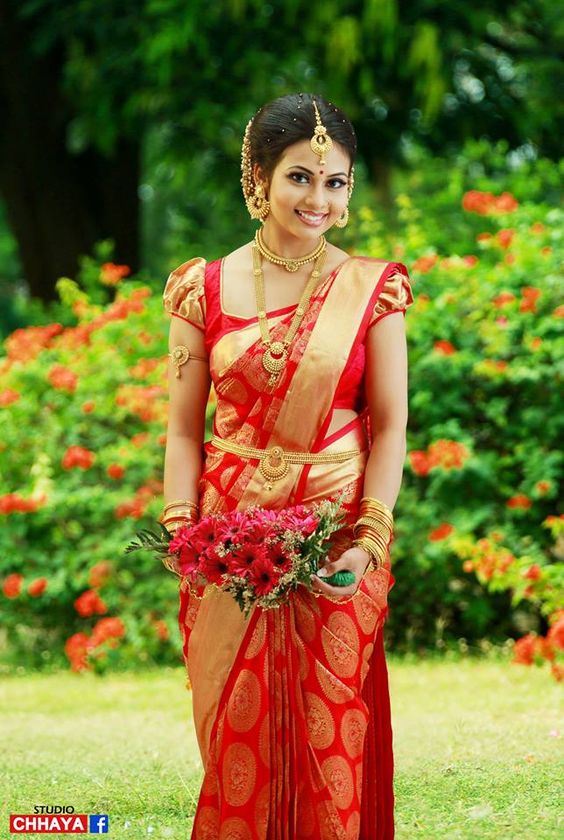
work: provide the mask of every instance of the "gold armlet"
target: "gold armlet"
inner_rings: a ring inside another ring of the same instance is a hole
[[[177,345],[168,354],[176,368],[175,376],[178,380],[180,377],[180,370],[181,366],[187,363],[191,359],[196,359],[207,362],[207,358],[198,356],[192,353],[186,345]]]

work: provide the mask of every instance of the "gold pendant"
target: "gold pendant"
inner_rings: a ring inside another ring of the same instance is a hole
[[[270,344],[263,355],[262,362],[266,371],[271,374],[277,374],[282,370],[286,363],[288,354],[287,349],[283,342],[279,341],[275,341]]]
[[[259,466],[260,471],[270,484],[286,476],[289,468],[288,464],[284,457],[284,453],[282,448],[276,446],[271,448],[261,460]]]
[[[290,272],[295,272],[298,270],[299,266],[296,262],[289,260],[291,261],[285,262],[285,268]]]

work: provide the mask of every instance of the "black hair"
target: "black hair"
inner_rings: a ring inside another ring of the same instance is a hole
[[[249,137],[252,162],[258,164],[266,177],[270,178],[277,164],[287,147],[305,139],[310,140],[313,135],[316,124],[316,116],[313,104],[314,99],[318,109],[321,121],[333,141],[343,147],[350,157],[350,166],[354,165],[357,149],[357,139],[353,125],[343,112],[332,103],[315,94],[301,93],[282,96],[262,106],[253,119]]]

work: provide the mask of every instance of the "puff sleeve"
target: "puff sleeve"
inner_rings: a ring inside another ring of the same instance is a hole
[[[206,260],[200,257],[195,257],[181,265],[170,273],[163,292],[163,303],[165,311],[171,315],[176,316],[188,321],[205,332],[206,303],[205,296],[205,272]]]
[[[371,319],[368,325],[370,327],[376,323],[384,316],[396,311],[401,311],[405,313],[406,309],[414,302],[411,281],[405,265],[398,263],[394,263],[389,275],[384,284],[383,288],[375,305]]]

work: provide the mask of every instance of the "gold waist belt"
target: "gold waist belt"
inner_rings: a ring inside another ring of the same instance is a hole
[[[285,451],[282,447],[276,446],[266,449],[261,449],[230,442],[213,435],[210,442],[217,448],[240,456],[259,460],[259,470],[269,482],[274,482],[284,477],[288,471],[290,463],[301,464],[336,463],[343,462],[362,453],[359,449],[333,452],[317,453]]]

